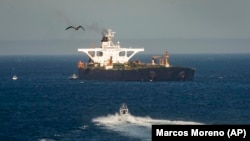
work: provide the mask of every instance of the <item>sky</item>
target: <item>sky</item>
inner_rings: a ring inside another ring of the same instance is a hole
[[[174,53],[250,53],[250,0],[122,0],[26,0],[1,0],[0,5],[0,55],[17,54],[61,53],[64,54],[76,52],[78,47],[87,48],[94,41],[98,46],[101,36],[101,32],[105,29],[111,29],[116,32],[115,40],[122,40],[121,44],[137,46],[131,43],[139,43],[139,47],[144,47],[151,51],[160,52],[165,49],[164,45],[171,45],[167,48]],[[75,26],[82,25],[85,29],[85,31],[64,30],[71,25]],[[144,43],[138,41],[145,39],[153,40],[151,43],[146,42]],[[73,46],[68,49],[65,44]],[[155,46],[153,49],[149,44]],[[159,38],[163,40],[158,42]]]

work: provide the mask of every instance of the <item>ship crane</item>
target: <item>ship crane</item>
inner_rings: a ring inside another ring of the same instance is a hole
[[[156,65],[157,63],[157,59],[159,61],[159,65],[165,66],[164,65],[167,67],[169,67],[168,58],[168,56],[164,55],[166,56],[152,56],[152,65]]]
[[[155,65],[157,63],[157,59],[161,58],[161,56],[152,56],[152,63],[151,61],[152,65]]]

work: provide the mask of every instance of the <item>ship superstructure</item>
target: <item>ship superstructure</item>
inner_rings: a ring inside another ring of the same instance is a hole
[[[139,52],[144,51],[144,48],[122,48],[120,45],[119,40],[115,45],[112,41],[113,36],[114,37],[115,32],[112,32],[110,28],[105,35],[105,36],[102,37],[101,43],[101,47],[99,48],[90,48],[86,49],[84,48],[78,49],[79,52],[83,52],[87,54],[92,61],[96,64],[100,64],[100,67],[104,67],[106,69],[113,69],[113,64],[116,63],[123,64],[128,62],[135,54]]]

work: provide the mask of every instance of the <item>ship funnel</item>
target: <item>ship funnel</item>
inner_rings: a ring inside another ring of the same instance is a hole
[[[113,31],[110,29],[106,30],[105,29],[102,33],[102,37],[103,35],[101,42],[105,42],[112,41],[112,39],[114,36],[115,32],[111,32]]]

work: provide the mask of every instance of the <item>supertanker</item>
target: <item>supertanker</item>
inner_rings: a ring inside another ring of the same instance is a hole
[[[139,52],[144,51],[144,48],[121,48],[119,41],[115,44],[111,41],[114,36],[115,32],[113,32],[109,28],[103,35],[101,42],[101,46],[98,48],[79,48],[77,52],[82,52],[88,55],[89,59],[85,62],[79,61],[77,66],[78,68],[78,78],[82,80],[115,81],[190,81],[194,80],[195,68],[184,67],[178,66],[171,66],[168,60],[169,56],[168,52],[166,51],[163,56],[152,56],[151,63],[144,63],[138,60],[134,61],[129,61],[135,54]]]

